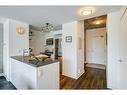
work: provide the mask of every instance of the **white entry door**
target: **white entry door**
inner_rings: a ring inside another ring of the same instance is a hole
[[[97,28],[99,29],[95,29],[87,30],[86,33],[86,61],[89,63],[93,63],[106,65],[106,51],[107,53],[106,48],[106,28]]]
[[[120,65],[120,76],[119,74],[120,80],[120,88],[123,89],[127,89],[127,74],[126,76],[127,70],[127,8],[124,15],[121,19],[121,30],[119,34],[119,42],[120,40],[119,45],[119,57],[118,61]]]

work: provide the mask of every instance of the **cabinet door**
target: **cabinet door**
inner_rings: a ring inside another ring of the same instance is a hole
[[[59,83],[60,85],[59,80],[59,76],[60,78],[59,73],[59,62],[57,62],[55,63],[43,66],[37,68],[37,89],[59,89]]]
[[[119,34],[119,42],[120,40],[119,45],[119,57],[118,61],[120,64],[120,88],[123,89],[127,89],[127,74],[126,76],[127,68],[127,9],[126,9],[122,17],[120,23],[121,21],[121,30]]]

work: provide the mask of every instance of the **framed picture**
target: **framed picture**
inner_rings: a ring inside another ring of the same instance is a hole
[[[66,36],[66,39],[65,37],[66,42],[70,42],[68,43],[72,42],[72,36]]]

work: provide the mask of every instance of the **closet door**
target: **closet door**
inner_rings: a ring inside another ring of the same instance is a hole
[[[126,7],[125,11],[124,11],[122,16],[120,20],[121,24],[121,30],[119,34],[119,42],[120,40],[119,45],[119,57],[118,61],[120,65],[120,88],[123,89],[127,89],[127,74],[126,76],[127,70],[127,9]]]

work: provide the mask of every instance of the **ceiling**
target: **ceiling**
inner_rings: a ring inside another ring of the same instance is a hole
[[[86,16],[80,16],[79,14],[79,10],[84,7],[88,7],[86,6],[0,6],[0,16],[13,19],[22,21],[30,24],[36,27],[41,27],[44,23],[48,22],[53,24],[54,26],[58,26],[63,24],[69,22],[76,20],[81,20],[86,19],[97,16],[102,15],[104,15],[110,12],[119,10],[120,8],[120,6],[92,6],[95,8],[95,12],[93,14]]]
[[[85,29],[103,28],[103,27],[106,27],[106,20],[107,20],[107,15],[97,16],[98,17],[90,18],[90,19],[86,19],[84,20],[84,26],[85,26]],[[98,22],[99,22],[99,23]],[[97,23],[98,23],[98,24]]]

